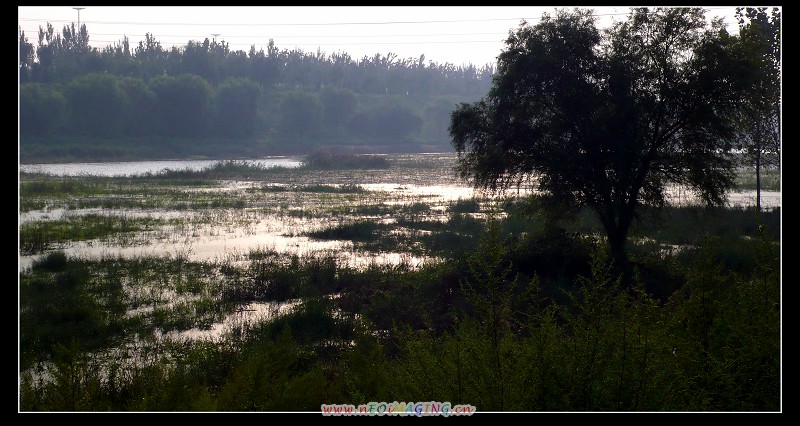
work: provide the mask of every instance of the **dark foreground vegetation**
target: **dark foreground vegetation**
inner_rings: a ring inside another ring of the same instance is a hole
[[[409,265],[348,267],[333,254],[290,256],[267,250],[250,251],[247,262],[194,262],[183,256],[84,259],[52,250],[20,273],[20,410],[25,411],[318,411],[323,403],[359,404],[374,401],[441,401],[474,405],[480,411],[773,411],[781,410],[780,315],[780,209],[757,213],[754,209],[674,206],[660,212],[644,210],[631,231],[629,253],[635,272],[634,286],[621,286],[595,218],[587,211],[566,222],[542,211],[540,196],[503,200],[494,210],[478,199],[450,203],[446,222],[421,220],[426,204],[410,204],[390,211],[399,218],[395,224],[358,222],[319,232],[315,238],[348,239],[378,253],[398,246],[442,259],[414,269]],[[252,303],[289,303],[295,308],[269,321],[239,322],[211,340],[168,339],[167,332],[208,328]],[[68,190],[88,190],[92,178],[82,178]],[[28,188],[59,192],[63,187],[28,183]],[[340,192],[348,196],[361,190],[353,186]],[[159,183],[160,176],[138,178]]]

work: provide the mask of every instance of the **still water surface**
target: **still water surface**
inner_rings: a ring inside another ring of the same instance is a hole
[[[388,156],[394,167],[388,170],[372,171],[348,170],[335,171],[291,170],[301,166],[301,159],[293,157],[274,157],[252,160],[238,160],[270,168],[279,167],[287,170],[257,182],[228,181],[211,188],[185,188],[185,191],[208,191],[235,195],[247,200],[248,209],[167,210],[163,209],[80,209],[52,206],[20,213],[19,223],[44,220],[55,220],[92,213],[131,217],[184,218],[181,225],[173,227],[167,225],[124,240],[107,239],[71,242],[57,245],[68,255],[87,258],[157,256],[179,256],[198,261],[229,261],[237,263],[245,259],[251,250],[273,250],[286,254],[334,253],[341,263],[354,267],[365,267],[371,264],[405,264],[418,267],[438,259],[396,252],[374,253],[356,249],[351,241],[315,240],[305,236],[305,232],[359,219],[392,222],[392,216],[327,216],[319,214],[320,210],[341,205],[352,210],[360,206],[390,207],[426,203],[432,208],[418,218],[422,220],[446,220],[448,203],[482,195],[452,173],[456,158],[453,153],[400,155]],[[201,170],[215,165],[221,160],[175,160],[171,161],[153,161],[20,165],[20,171],[50,174],[54,176],[132,176],[171,170]],[[294,302],[281,304],[258,304],[246,306],[229,318],[208,330],[192,329],[169,337],[195,339],[212,338],[220,335],[223,329],[260,318],[282,313],[295,306]],[[300,190],[263,192],[259,188],[284,186],[296,188],[304,185],[357,185],[366,192],[340,195],[311,193]],[[755,191],[729,193],[729,205],[746,206],[755,204]],[[667,193],[672,204],[694,203],[694,196],[686,190],[675,188]],[[762,205],[766,208],[781,207],[780,191],[762,191]],[[20,256],[19,269],[28,268],[39,255]],[[305,210],[309,216],[289,214]]]
[[[132,176],[150,173],[154,174],[167,170],[185,170],[198,171],[213,166],[222,160],[157,160],[155,161],[108,162],[35,164],[24,164],[19,167],[21,172],[50,174],[56,176],[75,176],[88,175],[109,177],[114,176]],[[239,162],[258,165],[268,168],[276,167],[291,168],[301,167],[301,159],[294,157],[268,157],[263,159],[235,160]]]
[[[272,157],[242,161],[270,168],[277,167],[286,170],[259,182],[222,181],[216,188],[185,188],[184,191],[204,191],[238,193],[246,200],[248,192],[263,186],[322,185],[357,185],[368,192],[343,198],[299,192],[267,192],[258,196],[258,207],[241,210],[218,209],[213,220],[203,219],[210,214],[208,208],[199,211],[148,209],[67,209],[54,206],[19,213],[19,224],[40,220],[54,220],[90,213],[167,219],[177,216],[189,219],[193,225],[189,233],[184,229],[161,229],[157,236],[142,234],[142,243],[115,244],[109,241],[90,241],[72,242],[59,247],[71,255],[98,257],[109,255],[133,256],[174,254],[180,253],[194,260],[222,260],[234,253],[245,254],[252,249],[273,249],[283,253],[302,254],[318,251],[338,252],[348,264],[362,266],[376,261],[376,256],[354,251],[350,241],[319,241],[304,237],[301,233],[335,225],[342,220],[353,220],[359,217],[344,217],[332,220],[316,217],[287,217],[288,210],[304,210],[312,213],[330,203],[346,203],[351,209],[364,204],[386,206],[426,203],[432,206],[430,213],[446,220],[445,209],[449,202],[482,195],[452,173],[457,157],[452,153],[388,155],[394,166],[388,170],[373,171],[351,170],[307,171],[293,170],[301,165],[301,157]],[[172,170],[201,170],[212,166],[222,160],[172,160],[168,161],[150,161],[20,165],[20,171],[46,173],[56,176],[130,176]],[[755,205],[755,191],[729,193],[729,204],[735,206]],[[405,261],[421,267],[425,259],[394,253],[382,253],[378,258],[390,263]],[[677,204],[693,203],[696,199],[691,192],[674,187],[667,194],[671,202]],[[780,191],[762,191],[762,207],[772,208],[781,206]],[[28,267],[37,256],[20,256],[20,268]],[[370,220],[391,218],[364,218]]]

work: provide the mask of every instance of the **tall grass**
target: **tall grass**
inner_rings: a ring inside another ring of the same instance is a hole
[[[163,223],[160,219],[146,217],[142,218],[136,218],[125,215],[111,216],[91,213],[93,214],[69,216],[65,219],[50,221],[36,221],[22,224],[19,228],[19,246],[21,254],[34,254],[50,249],[56,244],[71,241],[82,241],[103,238],[122,238],[127,233],[151,229]]]
[[[621,287],[604,244],[602,228],[586,209],[572,217],[547,215],[538,196],[497,200],[476,198],[435,205],[418,197],[391,204],[355,185],[267,185],[220,198],[162,186],[169,180],[153,177],[108,181],[94,189],[82,178],[64,186],[57,180],[25,187],[25,196],[49,200],[97,191],[129,191],[168,201],[169,208],[209,206],[202,220],[219,225],[229,214],[243,220],[245,209],[255,206],[261,211],[283,211],[298,200],[325,200],[325,207],[311,207],[308,214],[333,218],[335,224],[307,234],[313,238],[351,240],[356,251],[437,254],[444,260],[414,268],[406,264],[349,267],[337,251],[292,256],[269,248],[255,249],[238,258],[199,262],[182,255],[154,257],[84,259],[56,251],[42,256],[20,273],[20,406],[23,411],[316,411],[321,404],[378,401],[446,401],[476,405],[479,411],[772,411],[781,409],[781,210],[757,213],[751,209],[678,206],[655,212],[644,208],[631,231],[630,253],[635,272],[632,287]],[[38,240],[25,228],[25,245],[53,245],[57,241],[116,235],[123,220],[89,216],[86,223],[70,216],[59,233],[42,230]],[[171,332],[214,327],[235,313],[245,319],[248,304],[289,304],[295,308],[269,319],[238,320],[208,340],[181,340]],[[230,165],[215,172],[217,176],[269,172]],[[279,207],[258,200],[271,192],[283,197]],[[129,217],[127,226],[145,228],[154,225]],[[174,179],[211,178],[188,174]],[[481,214],[499,208],[504,215]]]
[[[246,268],[224,263],[223,293],[234,288],[265,289],[263,293],[228,295],[222,299],[302,296],[303,302],[295,311],[272,321],[244,325],[212,344],[202,342],[162,345],[179,354],[168,362],[140,362],[133,367],[91,355],[89,335],[109,335],[101,322],[86,322],[59,335],[75,337],[75,344],[56,343],[51,350],[51,380],[36,384],[28,372],[22,375],[22,410],[314,410],[323,403],[399,398],[408,401],[429,399],[473,404],[483,411],[771,411],[780,409],[780,276],[773,246],[764,235],[749,244],[757,260],[749,270],[736,272],[715,259],[724,243],[706,241],[696,257],[672,264],[682,284],[666,301],[651,297],[641,276],[632,289],[622,289],[601,241],[589,242],[585,267],[560,299],[548,296],[549,275],[524,264],[537,255],[517,253],[521,246],[508,241],[500,221],[490,225],[475,251],[449,262],[416,270],[376,266],[362,271],[337,265],[333,258],[290,258],[256,255],[255,265]],[[73,267],[63,255],[53,255],[37,263],[33,274],[59,274]],[[72,298],[95,312],[110,309],[104,302]],[[85,285],[61,287],[64,299],[85,293]],[[172,261],[170,275],[181,269],[214,266]],[[30,336],[34,322],[24,320],[23,335]],[[193,312],[178,310],[180,317],[190,318]],[[119,371],[104,378],[98,371]],[[43,311],[25,307],[22,313]],[[79,330],[94,330],[89,334],[75,334]]]
[[[333,170],[334,169],[387,169],[391,167],[389,160],[384,155],[370,155],[338,154],[320,150],[306,156],[303,161],[303,167],[309,169]]]
[[[760,175],[760,182],[761,190],[766,191],[781,191],[781,173],[780,169],[762,169]],[[740,169],[737,174],[735,181],[737,190],[742,191],[748,190],[755,191],[758,187],[758,181],[754,170]]]

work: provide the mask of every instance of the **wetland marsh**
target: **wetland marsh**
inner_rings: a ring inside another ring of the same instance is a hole
[[[484,334],[459,323],[480,312],[480,304],[470,300],[470,283],[481,286],[500,276],[500,283],[516,282],[518,289],[502,287],[510,310],[524,312],[522,288],[537,288],[551,306],[568,306],[579,277],[593,274],[590,264],[598,226],[586,213],[574,221],[554,221],[538,214],[536,187],[524,187],[501,195],[474,190],[453,174],[456,156],[445,154],[387,155],[388,169],[314,169],[288,157],[277,162],[219,161],[196,167],[153,169],[152,164],[132,165],[118,173],[82,173],[78,165],[48,172],[45,165],[21,168],[19,185],[20,351],[21,406],[23,410],[318,410],[320,402],[359,396],[345,385],[353,379],[378,393],[389,389],[367,384],[385,372],[349,376],[338,370],[359,369],[359,359],[370,359],[388,369],[408,367],[413,353],[439,358],[423,346],[436,340],[444,352],[455,333],[473,333],[460,339],[478,338]],[[703,250],[704,239],[676,229],[682,226],[737,242],[714,255],[742,275],[766,273],[748,253],[742,234],[770,253],[780,247],[780,191],[764,192],[761,237],[753,219],[749,191],[731,194],[729,207],[711,212],[695,205],[687,194],[676,190],[664,220],[645,215],[632,238],[650,296],[662,303],[685,286],[683,273],[673,268]],[[252,388],[253,406],[246,406],[230,392],[245,385],[244,376],[265,368],[289,393],[259,398]],[[410,399],[430,394],[417,379],[406,377],[403,390]],[[553,354],[577,338],[564,329],[562,337],[551,342]],[[190,386],[186,393],[141,389],[141,385]],[[529,337],[531,332],[513,327],[505,332]],[[553,318],[552,327],[566,327],[570,320]],[[491,396],[480,393],[484,408],[493,404]],[[662,320],[680,314],[663,307]],[[773,287],[757,290],[772,299]],[[190,378],[204,368],[202,378]],[[514,270],[495,269],[502,264]]]

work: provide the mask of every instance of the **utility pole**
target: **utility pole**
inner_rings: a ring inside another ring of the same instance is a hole
[[[80,29],[80,11],[86,8],[84,7],[71,7],[75,10],[77,10],[78,16],[78,29]]]
[[[210,34],[214,37],[213,39],[213,43],[216,44],[216,37],[222,34],[218,33],[212,33],[214,34]]]

